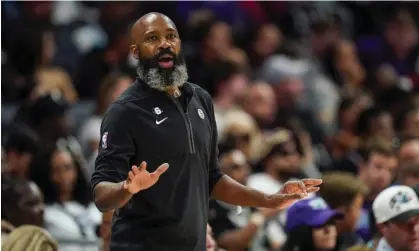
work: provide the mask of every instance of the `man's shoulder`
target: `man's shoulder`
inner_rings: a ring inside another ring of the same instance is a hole
[[[212,100],[212,99],[209,93],[203,88],[197,84],[189,82],[188,82],[194,90],[197,95],[204,98],[208,100]]]

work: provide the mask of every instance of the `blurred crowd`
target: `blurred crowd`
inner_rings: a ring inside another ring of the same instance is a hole
[[[417,196],[419,181],[419,35],[418,27],[419,4],[415,2],[211,2],[101,2],[71,1],[25,2],[2,2],[1,81],[2,148],[1,185],[2,249],[15,251],[29,250],[108,250],[112,213],[102,215],[93,204],[89,184],[100,138],[100,125],[107,108],[135,79],[137,63],[129,51],[131,25],[143,14],[154,11],[166,14],[175,22],[182,40],[182,51],[188,66],[189,80],[205,88],[213,97],[219,137],[219,160],[222,171],[241,183],[267,193],[276,193],[287,180],[307,177],[320,178],[324,181],[318,194],[295,204],[285,211],[237,207],[217,201],[210,201],[207,242],[207,250],[248,251],[282,250],[289,251],[380,250],[419,251],[419,202]]]

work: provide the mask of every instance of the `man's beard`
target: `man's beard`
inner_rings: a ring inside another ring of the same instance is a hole
[[[150,59],[142,59],[138,60],[137,69],[137,74],[140,79],[146,82],[151,88],[156,89],[161,91],[165,91],[169,87],[181,87],[186,82],[188,78],[188,74],[186,65],[182,54],[176,55],[172,52],[167,50],[163,50],[157,55]],[[173,68],[163,68],[159,66],[159,58],[165,54],[170,54],[173,58]]]

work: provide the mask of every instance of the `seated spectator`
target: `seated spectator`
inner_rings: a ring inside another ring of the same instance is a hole
[[[357,133],[360,137],[364,138],[377,137],[382,137],[388,140],[392,141],[395,136],[395,131],[393,125],[393,118],[390,113],[379,108],[375,107],[371,107],[361,112],[358,119],[357,126]]]
[[[262,147],[260,165],[258,169],[263,172],[251,174],[247,182],[247,185],[253,188],[269,194],[270,193],[275,193],[280,190],[280,189],[285,182],[292,178],[297,178],[306,176],[302,172],[301,165],[302,157],[296,141],[290,131],[283,129],[278,129],[276,132],[267,138],[264,146]]]
[[[99,144],[100,138],[100,128],[102,120],[110,104],[120,96],[132,83],[132,79],[127,75],[120,73],[115,73],[107,76],[104,80],[100,88],[98,97],[97,102],[97,106],[95,112],[82,126],[79,136],[80,142],[83,149],[87,156],[92,158],[96,158],[96,154],[94,154],[97,150]]]
[[[248,79],[245,73],[235,64],[229,61],[222,61],[217,64],[215,78],[216,78],[215,83],[216,88],[215,92],[214,101],[214,111],[218,129],[219,133],[219,140],[222,141],[224,136],[222,132],[224,131],[225,125],[226,115],[229,111],[233,111],[237,109],[237,105],[247,91]]]
[[[87,181],[80,168],[77,168],[71,154],[65,150],[56,148],[49,152],[39,161],[34,178],[44,192],[46,208],[45,209],[45,227],[60,244],[60,250],[96,250],[92,248],[98,244],[97,230],[103,217],[91,200]]]
[[[41,228],[36,226],[24,225],[14,230],[8,237],[5,241],[2,241],[2,251],[7,251],[58,251],[58,246],[55,240],[51,236],[48,232]]]
[[[227,113],[225,118],[224,137],[221,143],[225,145],[228,145],[233,148],[237,148],[245,154],[247,159],[252,160],[258,159],[259,156],[258,151],[262,142],[262,136],[258,128],[256,123],[252,117],[247,113],[241,110],[235,110]]]
[[[4,226],[5,230],[9,231],[16,227],[19,227],[23,225],[33,225],[42,227],[44,224],[44,206],[42,194],[39,188],[34,182],[17,178],[2,173],[1,180],[1,200],[2,208],[1,206],[2,227]],[[4,237],[2,228],[2,239]]]
[[[286,229],[288,233],[288,237],[284,247],[282,250],[287,251],[301,250],[308,251],[324,251],[341,250],[338,240],[338,234],[335,221],[343,216],[337,211],[330,209],[324,200],[317,197],[315,197],[298,201],[288,209],[286,224]]]
[[[67,149],[72,155],[76,164],[86,172],[87,167],[87,163],[84,157],[80,144],[71,133],[71,124],[70,117],[68,116],[70,107],[68,102],[59,94],[51,94],[41,97],[33,104],[29,111],[29,125],[32,126],[42,139],[40,149],[48,149],[57,146]]]
[[[262,209],[256,210],[246,207],[239,207],[231,205],[218,201],[212,200],[210,203],[209,223],[212,227],[216,241],[221,248],[238,251],[245,250],[269,250],[278,248],[284,243],[286,236],[281,227],[273,217],[278,214],[278,210]],[[242,152],[236,149],[229,149],[220,155],[220,167],[223,173],[229,176],[241,184],[245,184],[249,173],[250,169],[245,156]]]
[[[398,151],[398,154],[400,166],[403,166],[411,162],[419,162],[419,140],[417,139],[412,139],[406,141],[402,143]]]
[[[29,168],[35,156],[38,145],[38,135],[28,127],[21,125],[15,125],[10,126],[11,129],[6,134],[5,138],[4,149],[7,161],[7,165],[2,167],[2,172],[6,172],[13,176],[18,177],[24,179],[28,179],[29,173]]]
[[[335,173],[329,173],[323,176],[323,183],[321,184],[321,188],[318,195],[324,199],[331,208],[340,212],[343,214],[343,218],[336,221],[337,230],[343,247],[347,248],[357,244],[360,244],[362,241],[355,231],[357,227],[357,224],[360,219],[365,196],[368,194],[368,187],[354,175],[349,173],[341,173],[337,172]],[[369,222],[366,222],[366,227],[369,227]]]
[[[400,185],[396,185],[383,190],[375,199],[373,205],[373,211],[376,221],[378,230],[382,236],[378,243],[376,251],[395,250],[393,251],[404,250],[414,251],[419,250],[418,240],[419,236],[419,231],[418,227],[419,221],[419,199],[414,190],[409,187]]]
[[[417,162],[413,162],[415,163],[410,163],[400,167],[398,171],[397,183],[401,185],[409,186],[412,187],[418,185],[419,185],[419,163]]]
[[[272,86],[266,83],[261,81],[257,81],[252,83],[248,89],[243,104],[243,109],[253,117],[262,131],[272,129],[276,127],[275,123],[275,119],[277,115],[277,105],[274,92]]]

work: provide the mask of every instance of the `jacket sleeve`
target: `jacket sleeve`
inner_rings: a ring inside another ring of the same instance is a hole
[[[112,104],[104,118],[101,125],[101,136],[98,155],[95,162],[95,169],[91,178],[91,186],[92,194],[94,194],[94,187],[99,183],[104,181],[117,183],[126,179],[130,168],[131,161],[135,154],[135,147],[133,134],[131,130],[129,119],[129,109],[122,104],[118,103]]]
[[[220,168],[218,158],[219,151],[218,148],[218,135],[217,128],[214,111],[214,107],[211,98],[208,93],[208,101],[207,101],[210,107],[211,123],[212,136],[211,137],[211,150],[210,154],[209,171],[209,191],[211,195],[211,193],[214,187],[219,180],[223,175],[223,174],[220,170]]]

